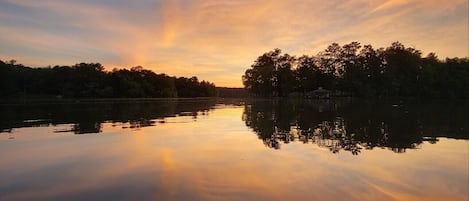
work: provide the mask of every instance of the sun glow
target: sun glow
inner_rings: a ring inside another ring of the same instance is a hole
[[[178,76],[198,76],[200,80],[209,80],[220,86],[242,86],[240,77],[258,56],[277,47],[293,55],[312,54],[317,53],[333,42],[344,43],[358,41],[380,47],[388,46],[391,42],[399,41],[422,50],[426,53],[435,52],[442,58],[449,57],[465,57],[469,56],[467,44],[469,35],[467,26],[469,22],[467,14],[468,2],[464,0],[453,0],[449,2],[416,0],[404,0],[352,1],[343,3],[302,0],[283,1],[279,0],[269,1],[194,0],[182,1],[163,0],[155,1],[135,1],[112,4],[68,0],[64,1],[45,0],[40,2],[30,0],[20,1],[6,0],[0,2],[0,33],[6,37],[0,38],[0,60],[16,59],[25,65],[42,66],[61,64],[70,65],[79,62],[100,62],[110,69],[114,67],[130,67],[140,65],[158,72]]]

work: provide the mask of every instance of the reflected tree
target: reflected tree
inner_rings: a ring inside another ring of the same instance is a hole
[[[17,128],[70,124],[70,128],[63,130],[57,130],[58,133],[65,132],[72,132],[76,134],[99,133],[103,131],[102,123],[110,123],[114,126],[118,125],[122,128],[135,129],[149,126],[153,126],[159,123],[164,123],[166,117],[184,116],[188,114],[194,118],[200,115],[208,115],[207,111],[213,108],[216,100],[195,101],[186,100],[188,101],[172,101],[116,102],[78,103],[62,102],[54,104],[24,104],[4,105],[0,104],[0,132],[11,132]]]
[[[282,101],[253,101],[246,105],[243,118],[247,126],[254,131],[267,147],[280,149],[281,145],[297,141],[305,144],[312,143],[320,147],[327,148],[333,153],[344,151],[357,155],[363,151],[378,148],[386,148],[398,153],[405,152],[406,149],[416,149],[424,141],[436,142],[441,133],[435,131],[435,125],[439,125],[437,130],[446,130],[444,137],[468,139],[465,123],[455,118],[455,122],[450,123],[445,120],[446,116],[452,114],[461,117],[465,114],[456,107],[468,108],[460,105],[444,110],[428,109],[427,106],[410,104],[406,106],[379,102],[357,103],[345,100],[340,101],[320,100],[284,100]],[[451,128],[445,125],[453,125]],[[441,119],[436,121],[432,118]],[[431,105],[434,107],[439,105]]]

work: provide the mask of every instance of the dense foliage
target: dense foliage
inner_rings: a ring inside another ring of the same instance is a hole
[[[393,43],[390,47],[375,49],[370,45],[361,46],[357,41],[341,46],[336,43],[329,45],[327,49],[314,56],[305,55],[297,57],[282,53],[279,48],[259,56],[252,66],[245,73],[242,78],[245,88],[252,93],[261,96],[288,96],[293,93],[306,94],[321,87],[336,95],[370,96],[377,97],[436,97],[469,98],[469,58],[447,58],[443,61],[438,59],[433,52],[424,57],[421,56],[421,51],[407,47],[398,42]]]
[[[7,62],[0,61],[0,97],[23,96],[54,96],[68,98],[138,98],[143,97],[147,98],[164,97],[208,97],[217,95],[216,86],[212,83],[204,81],[199,82],[197,77],[186,78],[182,77],[177,78],[162,74],[157,74],[140,66],[134,67],[129,70],[125,69],[115,69],[110,72],[106,72],[101,64],[97,63],[82,63],[71,66],[57,66],[45,68],[33,68],[15,64],[15,60]]]

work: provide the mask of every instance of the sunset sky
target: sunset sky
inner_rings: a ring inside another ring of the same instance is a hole
[[[396,41],[423,51],[424,55],[435,51],[439,58],[452,57],[467,57],[469,42],[469,9],[467,0],[333,0],[329,1],[311,0],[100,0],[0,0],[0,60],[16,59],[20,63],[32,66],[63,65],[72,65],[79,62],[100,62],[108,69],[130,67],[140,65],[157,72],[177,76],[196,76],[201,80],[208,80],[220,86],[242,87],[241,76],[259,55],[275,48],[294,55],[315,54],[334,42],[342,44],[356,41],[376,47],[385,47]]]

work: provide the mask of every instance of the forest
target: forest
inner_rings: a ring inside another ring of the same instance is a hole
[[[48,97],[71,98],[149,98],[172,97],[246,97],[250,94],[256,97],[309,97],[316,91],[320,89],[334,96],[375,97],[379,98],[392,97],[455,98],[469,98],[469,58],[448,58],[441,60],[433,52],[424,57],[421,51],[404,45],[399,42],[393,42],[390,47],[376,49],[370,45],[361,45],[358,41],[343,45],[334,42],[324,50],[314,55],[294,56],[277,49],[267,52],[258,57],[242,77],[244,89],[236,88],[218,88],[212,83],[205,81],[200,81],[195,76],[190,78],[169,76],[165,74],[159,74],[139,66],[128,69],[115,69],[106,72],[100,63],[81,63],[70,66],[59,66],[39,68],[28,67],[21,64],[16,64],[16,60],[0,61],[0,97]]]
[[[129,70],[125,69],[114,69],[109,72],[104,70],[104,66],[99,63],[81,63],[70,66],[58,66],[42,68],[33,68],[18,64],[13,60],[6,62],[0,60],[0,97],[44,97],[75,98],[148,98],[171,97],[210,97],[217,96],[217,90],[214,84],[206,81],[199,81],[197,77],[185,78],[187,77],[172,77],[165,74],[158,74],[152,71],[145,69],[141,66],[133,67]]]
[[[265,53],[257,58],[250,68],[246,70],[242,78],[245,89],[256,96],[269,97],[305,96],[319,89],[329,92],[333,96],[382,97],[413,97],[436,98],[469,98],[469,58],[447,58],[441,61],[433,52],[424,57],[421,51],[410,47],[405,47],[401,42],[394,42],[390,47],[374,49],[371,45],[362,45],[358,42],[352,42],[341,46],[337,43],[333,43],[324,50],[315,55],[305,55],[298,57],[285,53],[278,49]]]

